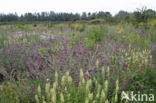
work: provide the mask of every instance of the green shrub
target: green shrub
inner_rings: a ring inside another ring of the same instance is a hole
[[[34,25],[33,23],[33,27],[37,27],[37,26],[36,22]]]
[[[107,28],[105,27],[97,28],[93,27],[88,33],[89,34],[86,34],[84,38],[86,39],[84,39],[84,43],[85,43],[87,48],[94,49],[95,45],[95,43],[102,41],[103,38],[105,37],[107,32]]]
[[[102,19],[94,19],[87,22],[90,24],[95,24],[104,23],[104,20]]]
[[[97,28],[93,27],[91,30],[90,32],[89,30],[89,33],[87,35],[88,38],[94,40],[96,41],[94,42],[102,41],[102,40],[105,36],[107,32],[107,28],[105,27],[101,28]]]

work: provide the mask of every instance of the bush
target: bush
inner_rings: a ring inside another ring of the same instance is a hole
[[[37,26],[36,22],[34,25],[33,23],[33,27],[37,27]]]
[[[94,19],[87,22],[90,24],[95,24],[104,23],[104,20],[102,19]]]
[[[93,50],[95,46],[95,43],[102,41],[103,38],[105,37],[107,32],[107,28],[105,27],[101,28],[97,28],[93,27],[85,37],[84,42],[87,48],[89,48]]]
[[[94,42],[102,41],[102,40],[105,36],[107,32],[107,28],[105,27],[101,28],[97,28],[93,27],[89,33],[87,34],[87,38],[94,40],[96,41]]]

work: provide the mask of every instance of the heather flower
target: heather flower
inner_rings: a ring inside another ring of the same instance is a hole
[[[37,89],[34,87],[32,87],[32,91],[35,91]]]

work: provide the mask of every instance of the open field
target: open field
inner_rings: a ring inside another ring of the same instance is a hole
[[[125,100],[121,101],[122,92],[133,91],[138,95],[145,94],[149,95],[142,97],[139,101],[136,95],[136,101],[132,102],[137,103],[144,101],[149,101],[145,103],[153,103],[153,96],[156,95],[156,25],[151,25],[147,30],[141,23],[137,29],[132,24],[122,24],[110,25],[102,23],[93,24],[83,23],[55,23],[49,22],[45,23],[15,24],[0,25],[0,103],[131,103],[130,101]]]

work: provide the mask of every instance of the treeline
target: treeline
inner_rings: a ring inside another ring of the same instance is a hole
[[[138,9],[132,13],[131,13],[124,11],[120,11],[114,16],[109,12],[103,12],[103,11],[91,13],[89,12],[90,13],[83,12],[81,15],[77,13],[73,14],[74,13],[56,13],[52,11],[50,12],[32,13],[26,13],[19,16],[18,15],[17,13],[13,13],[7,14],[0,13],[0,22],[25,22],[42,21],[69,21],[86,20],[98,19],[102,19],[106,22],[116,22],[114,23],[123,22],[133,22],[135,23],[146,22],[151,19],[156,19],[156,11],[155,11],[151,9],[141,8],[142,9]]]
[[[107,19],[112,17],[112,16],[109,12],[105,12],[101,11],[97,13],[89,13],[83,12],[82,15],[81,15],[77,13],[76,14],[70,13],[56,13],[52,11],[51,12],[47,12],[35,13],[26,13],[20,16],[17,15],[17,13],[4,14],[0,14],[0,21],[2,22],[17,21],[69,21],[84,20],[88,20],[92,19],[99,18]]]

